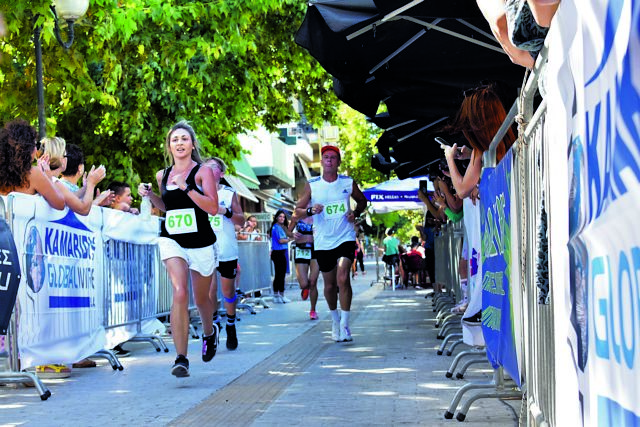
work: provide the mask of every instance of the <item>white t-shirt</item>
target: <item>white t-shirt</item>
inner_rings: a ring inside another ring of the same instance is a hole
[[[324,210],[319,214],[314,215],[314,226],[313,233],[315,250],[328,250],[333,249],[345,242],[357,240],[353,224],[347,220],[347,215],[351,212],[350,202],[353,186],[353,179],[339,174],[337,179],[332,182],[325,181],[321,176],[312,178],[309,182],[311,190],[311,205],[320,204],[324,205]]]
[[[209,215],[209,220],[217,238],[218,251],[218,260],[221,262],[234,260],[238,259],[238,245],[235,232],[235,228],[232,220],[221,214],[213,216]],[[233,197],[235,190],[227,185],[220,185],[218,192],[218,203],[220,207],[231,209]]]
[[[481,251],[481,211],[479,201],[474,205],[470,198],[464,198],[463,203],[465,238],[466,253],[462,256],[469,260],[468,277],[468,293],[469,301],[468,306],[463,316],[464,318],[473,316],[482,309],[482,274]],[[469,326],[463,323],[463,342],[469,345],[484,345],[484,339],[479,326]]]

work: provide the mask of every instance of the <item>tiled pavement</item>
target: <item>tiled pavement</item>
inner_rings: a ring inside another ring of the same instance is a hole
[[[105,361],[98,360],[99,368],[75,369],[69,379],[45,381],[53,396],[42,402],[33,388],[0,386],[0,426],[187,425],[263,426],[408,425],[437,426],[459,424],[455,421],[442,418],[457,388],[467,381],[486,381],[491,377],[487,366],[469,371],[463,381],[444,378],[452,357],[435,355],[439,345],[430,302],[424,298],[427,291],[383,289],[379,283],[370,286],[375,265],[367,264],[368,276],[358,276],[354,281],[354,303],[351,325],[354,341],[350,343],[333,343],[330,338],[330,317],[322,296],[319,302],[320,321],[308,321],[308,302],[301,301],[297,289],[293,288],[287,294],[293,301],[288,304],[272,304],[270,309],[257,308],[256,316],[241,312],[238,327],[240,346],[235,352],[226,351],[222,333],[220,350],[212,362],[205,364],[199,358],[200,340],[190,340],[191,377],[179,380],[169,374],[174,357],[170,338],[166,338],[170,353],[156,353],[150,345],[143,343],[129,343],[124,346],[132,351],[132,356],[121,360],[124,371],[113,371]],[[464,424],[478,426],[515,426],[520,402],[484,399],[474,402]]]

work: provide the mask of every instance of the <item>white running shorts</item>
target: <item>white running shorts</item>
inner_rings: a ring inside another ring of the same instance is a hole
[[[201,248],[183,248],[172,239],[164,237],[158,237],[158,245],[160,256],[163,261],[170,258],[177,257],[185,260],[190,270],[194,270],[203,276],[211,276],[218,265],[218,257],[215,245],[211,245]]]

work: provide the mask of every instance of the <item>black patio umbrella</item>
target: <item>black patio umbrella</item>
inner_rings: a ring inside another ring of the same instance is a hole
[[[455,114],[460,104],[464,90],[478,86],[480,81],[499,80],[515,88],[521,83],[524,70],[512,64],[494,39],[474,0],[452,0],[445,2],[414,0],[321,0],[310,3],[304,21],[296,35],[296,42],[309,51],[334,78],[334,89],[340,99],[373,119],[381,102],[385,104],[391,122],[399,123],[414,120],[416,128],[426,128],[415,135],[407,137],[412,131],[393,132],[377,143],[378,149],[388,162],[390,153],[402,158],[409,155],[412,163],[427,163],[443,153],[432,139],[439,129],[434,123]],[[397,168],[404,163],[399,160]]]

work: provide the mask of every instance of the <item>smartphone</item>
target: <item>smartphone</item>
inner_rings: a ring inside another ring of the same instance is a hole
[[[420,180],[419,183],[419,188],[422,193],[426,195],[428,190],[427,191],[428,185],[428,181],[426,180]]]
[[[450,146],[450,144],[442,138],[440,137],[436,137],[433,139],[441,145]]]

